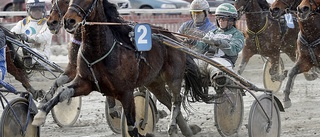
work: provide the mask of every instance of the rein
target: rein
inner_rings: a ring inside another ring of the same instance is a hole
[[[166,32],[174,34],[178,36],[178,37],[192,39],[197,40],[201,40],[201,38],[199,37],[192,36],[179,33],[173,32],[166,30],[161,29],[154,27],[150,26],[154,29],[157,30],[164,32]],[[106,22],[86,22],[82,25],[130,25],[135,23],[122,23]]]
[[[302,36],[301,31],[298,33],[298,38],[302,44],[307,46],[309,52],[313,63],[314,64],[317,66],[319,66],[319,64],[316,58],[316,56],[313,49],[316,47],[318,46],[316,45],[320,45],[320,38],[319,38],[311,43],[307,42],[307,40]]]

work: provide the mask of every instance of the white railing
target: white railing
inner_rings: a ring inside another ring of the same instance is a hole
[[[120,9],[118,10],[120,14],[124,14],[137,13],[135,14],[144,13],[151,13],[149,14],[156,13],[164,14],[167,13],[177,13],[186,14],[190,14],[190,13],[189,9],[185,8],[186,9]],[[0,16],[26,16],[27,14],[27,12],[25,11],[0,11]],[[214,7],[215,8],[210,8],[210,12],[214,12],[216,8]],[[47,11],[47,15],[49,15],[49,11]]]

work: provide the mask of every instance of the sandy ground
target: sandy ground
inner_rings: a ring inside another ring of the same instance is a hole
[[[296,79],[293,91],[291,95],[292,103],[292,107],[283,112],[280,113],[281,117],[281,137],[313,137],[320,136],[320,107],[316,106],[320,102],[319,87],[318,80],[312,81],[306,81],[302,75],[298,75]],[[41,127],[41,137],[121,137],[121,135],[113,133],[108,126],[105,117],[105,107],[104,109],[105,98],[99,92],[92,92],[91,94],[82,98],[82,106],[80,116],[79,118],[73,127],[68,127],[60,128],[53,120],[51,113],[48,116],[45,125]],[[214,104],[196,103],[192,103],[192,105],[195,110],[189,118],[188,124],[198,124],[203,130],[195,136],[198,137],[205,137],[220,136],[214,124]],[[243,74],[243,77],[255,84],[257,86],[263,88],[262,77],[262,70],[263,62],[260,56],[254,56],[250,61],[246,69]],[[248,94],[243,98],[244,102],[244,116],[242,124],[238,134],[235,136],[244,137],[249,135],[246,126],[248,122],[249,111],[255,98]],[[54,80],[48,80],[41,76],[36,75],[30,79],[32,84],[36,89],[42,88],[40,89],[48,90]],[[169,116],[160,120],[156,125],[155,135],[159,137],[167,136],[166,131],[169,120]],[[8,76],[6,80],[20,90],[24,90],[21,85],[12,76]],[[286,68],[287,70],[294,64],[285,56],[283,56]],[[282,91],[286,82],[285,80],[279,93],[275,94],[282,101]],[[158,109],[163,109],[168,112],[170,112],[158,103],[157,105]]]

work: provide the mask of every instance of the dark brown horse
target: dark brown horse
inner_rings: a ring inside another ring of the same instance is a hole
[[[284,13],[285,9],[290,8],[285,5],[290,5],[293,7],[289,9],[297,9],[297,13],[299,26],[300,30],[297,41],[298,58],[293,67],[289,72],[288,79],[284,92],[285,95],[284,100],[284,107],[287,108],[291,106],[291,100],[289,96],[292,90],[293,84],[294,79],[298,74],[309,71],[312,67],[319,71],[320,56],[319,58],[320,52],[320,23],[319,25],[320,19],[320,0],[294,0],[296,1],[288,0],[280,0],[282,1],[276,0],[272,5],[271,9],[272,15],[276,16],[282,13]]]
[[[64,21],[65,29],[72,33],[80,26],[82,30],[82,45],[80,48],[77,65],[77,73],[75,78],[68,87],[64,88],[60,93],[41,107],[39,113],[34,117],[33,125],[40,125],[44,123],[47,114],[57,103],[69,98],[83,95],[87,95],[93,91],[99,91],[104,95],[111,96],[119,100],[122,104],[127,121],[130,136],[140,136],[135,125],[135,107],[133,99],[133,94],[134,88],[144,86],[154,94],[160,102],[167,106],[168,109],[171,109],[171,118],[168,133],[173,136],[177,135],[177,123],[185,136],[193,136],[193,132],[184,119],[180,111],[181,105],[181,95],[180,97],[181,83],[185,74],[190,74],[185,72],[187,64],[194,64],[193,60],[188,59],[185,53],[166,46],[163,44],[161,39],[153,38],[151,50],[146,52],[137,52],[128,34],[134,29],[129,25],[119,25],[121,24],[129,24],[121,18],[117,10],[116,5],[110,3],[106,0],[88,0],[86,1],[78,0],[71,1],[67,12],[64,17]],[[165,35],[173,39],[177,40],[173,35],[162,28],[153,28],[151,32]],[[100,25],[85,25],[85,21],[98,22],[110,22],[120,24],[116,26]],[[169,92],[165,89],[167,84]],[[199,89],[197,86],[191,89]]]
[[[81,44],[81,28],[79,27],[73,34],[73,38],[71,42],[68,45],[68,59],[69,61],[65,69],[63,74],[58,78],[56,79],[50,89],[47,93],[45,97],[40,103],[44,103],[51,99],[55,93],[58,87],[59,87],[64,84],[68,83],[74,79],[76,75],[77,59],[78,52]],[[59,29],[63,26],[62,21],[62,19],[68,8],[70,0],[53,0],[51,5],[53,5],[48,18],[47,21],[48,28],[50,29],[51,33],[56,34],[61,30]]]
[[[249,60],[253,55],[258,54],[264,57],[268,57],[271,65],[269,72],[273,81],[281,81],[287,77],[285,73],[279,75],[279,59],[281,51],[288,55],[290,59],[294,62],[296,59],[296,42],[297,36],[299,29],[297,28],[292,29],[285,26],[281,26],[279,21],[272,18],[269,14],[269,5],[266,0],[237,0],[235,3],[235,7],[236,7],[240,16],[245,14],[247,26],[245,45],[242,51],[242,59],[240,64],[238,73],[241,74],[244,70]],[[298,22],[295,22],[296,27]]]
[[[21,59],[19,58],[18,57],[16,50],[11,42],[7,40],[6,45],[7,43],[6,52],[6,56],[7,70],[17,81],[21,82],[22,86],[29,92],[33,94],[34,99],[37,99],[38,97],[42,97],[44,92],[43,90],[36,90],[30,85],[28,76],[26,70],[27,69],[24,65]],[[6,35],[7,36],[17,40],[19,39],[15,34],[14,36],[11,32],[1,25],[0,26],[4,31]]]

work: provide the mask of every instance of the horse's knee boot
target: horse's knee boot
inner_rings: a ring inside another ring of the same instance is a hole
[[[72,88],[64,88],[62,92],[60,93],[59,98],[59,102],[61,102],[72,97],[74,94],[74,89]]]

